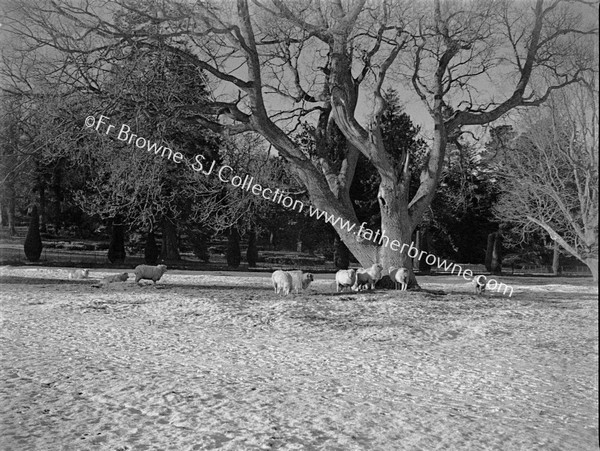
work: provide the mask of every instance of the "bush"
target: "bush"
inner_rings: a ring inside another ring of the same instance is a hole
[[[27,259],[32,262],[36,262],[39,261],[42,251],[43,245],[40,232],[39,217],[37,206],[34,206],[32,210],[31,217],[27,235],[24,244],[24,252]]]

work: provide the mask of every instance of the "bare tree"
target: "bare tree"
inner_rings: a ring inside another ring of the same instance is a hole
[[[531,3],[512,1],[458,1],[410,2],[351,0],[309,1],[253,0],[157,3],[150,13],[137,2],[102,2],[104,11],[90,0],[82,2],[52,1],[43,9],[20,0],[17,18],[8,22],[8,28],[21,36],[22,41],[66,55],[69,69],[63,71],[76,84],[86,85],[95,76],[78,76],[107,69],[103,59],[111,46],[158,47],[183,56],[203,71],[227,94],[208,105],[180,105],[201,125],[223,133],[257,132],[270,142],[289,163],[306,188],[313,205],[343,220],[335,225],[339,235],[361,264],[410,265],[406,248],[393,243],[410,244],[413,233],[434,196],[442,170],[447,143],[459,137],[464,127],[489,124],[517,107],[541,105],[553,91],[579,81],[583,73],[590,69],[590,58],[581,42],[597,32],[596,24],[586,25],[585,11],[572,7],[574,2],[554,0]],[[408,149],[385,149],[380,120],[386,105],[381,91],[392,82],[414,91],[428,108],[434,123],[430,154],[420,177],[420,185],[414,196],[409,196],[410,156]],[[357,228],[341,227],[342,223],[357,225],[357,219],[348,193],[360,151],[373,163],[381,177],[378,198],[381,211],[381,233],[357,235]],[[314,123],[317,151],[308,155],[290,137],[290,130],[305,120]],[[141,27],[123,30],[107,13],[121,8],[139,16]],[[344,154],[333,158],[328,150],[334,123],[348,141]],[[365,102],[374,108],[365,120],[361,120],[358,106]],[[492,86],[503,85],[499,93],[493,92]],[[212,120],[208,114],[218,114],[219,121]],[[144,24],[154,24],[150,31]]]
[[[523,233],[543,230],[563,249],[589,266],[595,281],[598,277],[598,182],[598,90],[591,84],[573,86],[553,95],[548,103],[538,111],[529,114],[523,119],[527,129],[522,136],[514,142],[504,162],[504,193],[496,209],[498,218],[516,224]]]

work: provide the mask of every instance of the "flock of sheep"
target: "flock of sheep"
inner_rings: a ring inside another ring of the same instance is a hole
[[[135,279],[135,283],[138,284],[140,280],[152,280],[154,284],[161,279],[167,269],[166,265],[159,265],[155,266],[145,265],[139,265],[134,268]],[[125,282],[129,277],[127,271],[119,274],[106,276],[100,280],[99,284],[93,286],[98,287],[105,286],[111,283]],[[70,279],[85,279],[89,277],[89,269],[77,269],[70,271],[69,276]]]
[[[336,291],[341,292],[347,288],[354,291],[359,291],[363,289],[374,289],[376,284],[382,277],[383,266],[377,263],[368,268],[340,270],[335,274]],[[293,292],[298,294],[300,290],[305,290],[314,280],[313,274],[299,270],[288,271],[276,270],[271,277],[275,293],[287,295]],[[134,270],[136,285],[141,280],[151,280],[154,284],[161,279],[168,268],[163,264],[155,266],[145,265],[138,265]],[[409,277],[409,270],[404,267],[398,268],[393,266],[388,269],[390,279],[394,282],[396,289],[407,290]],[[98,287],[117,282],[125,282],[129,277],[129,273],[125,272],[120,274],[107,276],[102,279],[99,284],[93,285]],[[89,269],[75,269],[69,273],[69,279],[84,279],[89,277]],[[478,276],[473,281],[476,294],[481,294],[485,289],[485,282],[480,281]]]
[[[356,291],[364,289],[374,289],[376,284],[382,277],[382,273],[383,267],[379,264],[374,264],[368,268],[340,270],[336,273],[336,291],[341,292],[346,288]],[[300,289],[305,290],[314,279],[313,274],[300,271],[289,271],[277,270],[272,275],[272,281],[274,290],[277,294],[282,293],[286,296],[294,290],[297,294]],[[406,290],[408,285],[409,271],[407,268],[403,268],[389,267],[389,276],[401,290]]]

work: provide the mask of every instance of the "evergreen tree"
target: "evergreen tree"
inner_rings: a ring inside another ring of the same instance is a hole
[[[31,262],[35,262],[39,261],[42,252],[43,244],[41,238],[39,220],[39,215],[37,206],[33,206],[31,214],[31,218],[26,238],[24,244],[24,250],[26,258]]]

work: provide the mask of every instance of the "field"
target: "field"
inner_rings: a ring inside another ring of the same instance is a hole
[[[104,288],[93,288],[90,281],[68,281],[66,268],[4,267],[0,270],[1,358],[0,414],[1,424],[0,450],[15,450],[335,450],[586,450],[598,448],[598,291],[589,278],[502,278],[515,289],[512,299],[497,293],[475,296],[466,282],[455,276],[420,277],[422,292],[380,291],[336,294],[332,275],[318,275],[307,292],[282,298],[272,291],[268,274],[169,271],[157,285],[135,286],[132,280]],[[90,275],[96,278],[116,271],[96,269]]]

